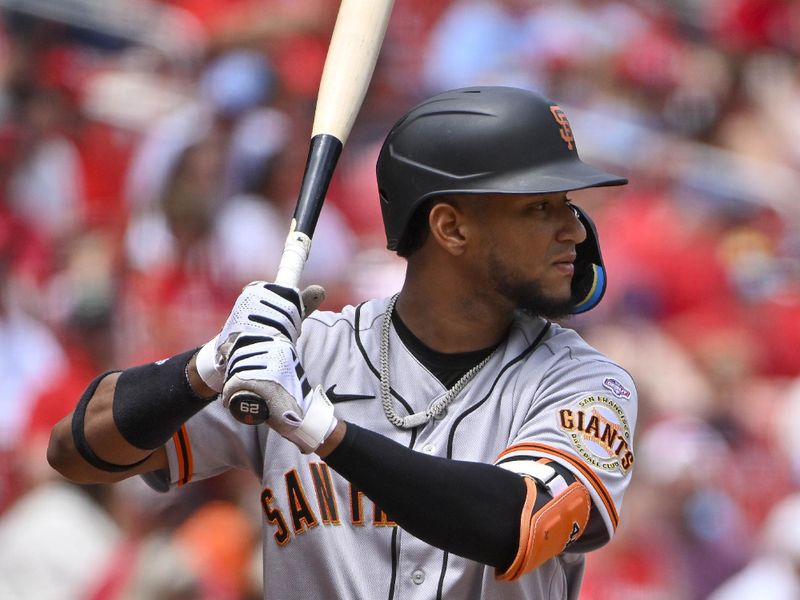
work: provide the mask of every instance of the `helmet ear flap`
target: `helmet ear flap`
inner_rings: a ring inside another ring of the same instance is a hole
[[[579,207],[573,204],[576,214],[586,230],[586,239],[576,249],[575,272],[572,283],[572,298],[575,304],[572,314],[580,314],[593,308],[601,301],[606,289],[606,273],[601,254],[596,227],[590,217]]]

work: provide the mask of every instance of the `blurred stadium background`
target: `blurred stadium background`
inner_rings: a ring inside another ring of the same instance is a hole
[[[330,310],[399,288],[404,264],[385,250],[374,178],[376,152],[391,123],[417,100],[444,89],[476,84],[508,84],[534,88],[557,100],[570,116],[583,158],[630,177],[629,187],[574,194],[596,218],[609,275],[608,294],[598,309],[569,322],[592,343],[625,365],[637,379],[641,404],[635,444],[637,465],[614,544],[591,555],[582,596],[586,600],[800,598],[800,110],[800,3],[790,0],[398,0],[371,89],[337,171],[304,279],[326,285]],[[96,372],[164,357],[213,337],[244,282],[273,275],[303,168],[317,84],[338,3],[333,0],[0,0],[0,597],[11,599],[257,599],[261,586],[259,484],[235,473],[159,496],[135,480],[112,487],[68,485],[47,467],[44,454],[50,428],[74,403]]]

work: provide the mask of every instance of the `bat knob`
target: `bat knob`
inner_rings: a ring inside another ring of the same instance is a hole
[[[269,416],[269,410],[266,402],[260,397],[250,392],[244,391],[240,391],[235,393],[231,396],[228,408],[232,415],[240,422],[249,425],[258,425],[265,422]]]

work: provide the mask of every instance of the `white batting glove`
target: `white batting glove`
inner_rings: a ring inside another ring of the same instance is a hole
[[[257,281],[247,284],[237,299],[220,333],[201,348],[196,357],[196,363],[198,374],[208,386],[218,392],[222,391],[225,378],[226,364],[230,350],[238,337],[243,334],[266,337],[283,337],[295,343],[300,333],[301,320],[319,307],[325,296],[325,289],[317,285],[308,286],[301,294],[297,290],[262,281]]]
[[[248,422],[247,415],[259,413],[261,417],[253,422],[258,422],[265,418],[268,425],[282,436],[294,443],[305,455],[314,452],[333,431],[337,423],[333,406],[319,385],[313,389],[308,382],[294,346],[285,337],[267,338],[240,336],[230,355],[226,380],[223,390],[223,404],[230,409],[232,402],[236,404],[233,411],[243,422]],[[253,410],[248,406],[252,402]]]

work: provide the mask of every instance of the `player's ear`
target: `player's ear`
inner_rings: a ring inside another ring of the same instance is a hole
[[[469,232],[468,215],[458,203],[451,201],[435,203],[430,211],[428,221],[431,236],[439,246],[452,255],[459,255],[464,252]]]

